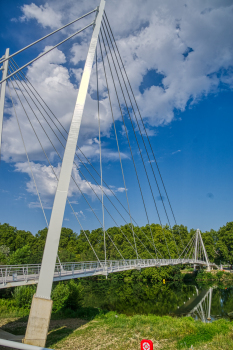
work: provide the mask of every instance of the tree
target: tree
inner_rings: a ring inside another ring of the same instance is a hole
[[[223,262],[227,262],[231,264],[233,264],[233,222],[228,222],[225,226],[221,227],[218,232],[218,241],[217,246],[219,253],[219,259]]]

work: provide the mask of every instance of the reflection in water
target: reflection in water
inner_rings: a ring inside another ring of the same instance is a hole
[[[211,312],[212,298],[213,289],[211,286],[208,290],[204,289],[199,293],[198,288],[197,290],[197,294],[188,300],[186,304],[182,305],[182,307],[177,309],[179,310],[175,313],[178,315],[186,315],[191,316],[195,319],[198,319],[205,323],[210,321],[212,320],[211,316]]]
[[[84,289],[84,306],[98,307],[105,310],[114,311],[130,315],[143,314],[166,315],[182,316],[191,315],[194,319],[198,319],[204,322],[210,322],[219,318],[229,318],[233,310],[233,288],[222,289],[220,288],[205,288],[195,285],[189,285],[177,282],[164,285],[160,283],[153,284],[146,281],[140,281],[110,280],[102,279],[98,280],[86,279],[81,281]]]

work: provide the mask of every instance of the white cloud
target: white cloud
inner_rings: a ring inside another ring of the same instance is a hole
[[[161,0],[131,0],[126,3],[121,0],[106,2],[106,10],[118,42],[119,47],[140,107],[143,117],[153,126],[170,123],[174,116],[174,109],[184,111],[189,101],[197,102],[202,96],[217,91],[221,79],[226,84],[232,86],[233,71],[228,70],[233,64],[233,50],[231,33],[233,29],[232,13],[233,5],[231,1],[225,0],[220,2],[216,0],[197,1],[193,3],[180,0],[175,3],[171,0],[165,2]],[[46,21],[47,15],[58,22],[66,23],[74,19],[73,14],[81,15],[97,7],[100,2],[96,0],[76,2],[72,0],[49,2],[44,6],[39,7],[34,4],[22,6],[25,18],[33,18],[42,24],[42,18]],[[74,43],[70,51],[71,55],[70,62],[77,65],[86,58],[90,37],[85,36],[80,42]],[[139,88],[145,74],[152,69],[164,75],[163,86],[150,86],[141,95]],[[104,81],[103,72],[100,72],[100,90],[104,92]],[[95,91],[96,84],[94,74],[91,81],[91,92]],[[215,74],[224,68],[228,72],[221,77]],[[183,54],[188,52],[188,47],[193,50],[185,58]],[[114,98],[113,106],[116,111],[116,99]],[[77,71],[77,79],[80,80],[80,71]],[[113,90],[112,82],[109,89]],[[103,100],[102,107],[106,107]],[[119,117],[119,112],[117,112],[117,120]],[[88,16],[84,21],[89,21]]]
[[[181,152],[181,150],[178,150],[171,153],[173,155]]]
[[[32,19],[36,19],[38,23],[42,25],[43,27],[58,28],[62,26],[61,22],[62,14],[55,11],[50,7],[48,3],[44,5],[38,6],[33,3],[29,5],[24,4],[21,8],[23,15],[20,19],[23,21]]]
[[[31,166],[38,190],[40,194],[43,204],[47,208],[51,207],[56,190],[57,186],[57,182],[56,175],[59,179],[60,169],[60,163],[57,167],[53,167],[55,174],[53,172],[50,166],[43,165],[38,163],[31,162]],[[88,195],[94,200],[98,200],[96,196],[93,191],[101,198],[102,192],[101,187],[83,179],[81,177],[78,170],[73,166],[73,173],[74,182],[71,178],[71,180],[69,188],[68,197],[73,198],[82,196],[81,195],[80,189],[84,195]],[[28,175],[30,179],[27,181],[26,186],[27,192],[37,196],[36,188],[35,187],[34,182],[31,176],[31,171],[29,166],[27,162],[21,162],[15,164],[15,171],[18,172],[23,173]],[[34,201],[30,203],[30,207],[38,207],[40,206],[39,202]],[[108,196],[112,195],[111,191],[104,187],[104,191]],[[71,204],[77,204],[77,200],[71,200]],[[78,186],[77,188],[76,183]]]
[[[181,0],[177,1],[169,0],[165,2],[161,0],[113,0],[106,3],[106,10],[110,21],[143,118],[148,122],[147,126],[152,134],[156,126],[170,123],[174,117],[174,110],[185,111],[189,102],[196,103],[203,97],[219,91],[219,85],[222,81],[228,87],[233,88],[233,43],[232,39],[233,23],[233,1],[223,0],[198,0],[194,2]],[[82,73],[81,62],[85,60],[92,30],[71,42],[70,47],[56,49],[36,62],[28,68],[27,76],[63,125],[68,131],[77,95],[77,88],[70,78],[75,78],[75,82],[79,85]],[[22,6],[23,20],[35,20],[44,27],[56,28],[74,19],[74,13],[77,17],[94,8],[99,4],[99,0],[81,1],[68,0],[64,2],[60,1],[49,1],[44,5],[38,6],[33,3]],[[94,66],[91,78],[78,144],[87,157],[94,161],[99,156],[98,133],[98,124],[96,94],[96,79]],[[17,102],[16,109],[20,120],[29,155],[38,174],[41,190],[45,198],[47,189],[49,198],[54,196],[56,185],[47,167],[35,162],[45,160],[40,147],[20,106]],[[8,106],[7,111],[10,116],[4,123],[2,158],[8,162],[16,162],[16,170],[27,174],[23,145],[20,139],[12,108]],[[100,106],[101,131],[102,137],[113,138],[112,119],[108,101],[102,64],[98,63],[99,87],[101,97]],[[51,161],[59,162],[52,147],[33,114],[27,106],[30,117],[37,131],[45,150]],[[139,88],[147,72],[153,70],[163,75],[162,84],[147,87],[142,94]],[[103,141],[103,160],[117,160],[118,155],[115,149]],[[57,150],[63,155],[63,148],[40,114],[37,114]],[[109,77],[109,82],[114,114],[117,121],[121,119],[112,81]],[[81,179],[77,170],[74,174],[86,194],[92,195],[88,183]],[[89,23],[90,19],[86,18],[82,24],[78,22],[70,31]],[[31,181],[27,183],[28,192],[34,193]],[[70,195],[74,196],[76,193],[71,184]],[[128,159],[127,153],[122,153],[122,159]],[[107,61],[105,61],[108,77],[110,76]],[[116,85],[119,91],[119,84],[114,73]],[[121,137],[125,136],[122,128]]]

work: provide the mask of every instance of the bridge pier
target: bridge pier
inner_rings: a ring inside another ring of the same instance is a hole
[[[92,67],[95,55],[102,18],[104,12],[105,0],[100,0],[100,4],[97,11],[93,27],[93,31],[86,60],[79,88],[76,102],[71,122],[67,140],[57,187],[52,210],[42,261],[36,295],[33,299],[25,339],[25,343],[33,345],[39,345],[44,346],[47,338],[47,333],[50,321],[52,307],[51,294],[52,285],[58,250],[60,237],[69,188],[73,166],[74,158],[76,150],[83,113],[91,74]]]
[[[45,347],[50,321],[53,301],[48,299],[38,298],[34,294],[31,306],[30,312],[25,338],[23,339],[23,343],[40,347]]]

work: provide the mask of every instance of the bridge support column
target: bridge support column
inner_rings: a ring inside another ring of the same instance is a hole
[[[64,214],[73,165],[82,118],[91,74],[92,67],[95,55],[101,23],[105,5],[105,0],[100,0],[100,4],[98,9],[87,57],[80,84],[77,98],[67,140],[57,188],[54,201],[44,250],[39,279],[36,293],[32,303],[25,339],[25,343],[33,345],[37,345],[37,339],[40,338],[39,341],[42,346],[45,346],[48,328],[50,320],[52,307],[52,302],[50,299],[56,261],[62,226]]]
[[[197,260],[198,255],[197,251],[198,237],[198,230],[196,231],[195,246],[195,255],[194,258],[196,262]],[[194,264],[194,271],[196,271],[196,264]]]
[[[1,151],[1,140],[2,136],[3,120],[4,109],[5,99],[6,81],[4,81],[1,85],[0,103],[0,153]],[[7,77],[8,67],[8,60],[6,60],[3,64],[2,68],[3,72],[2,75],[2,79],[4,79]],[[7,48],[5,52],[5,54],[4,58],[8,58],[9,56],[9,48]]]
[[[32,302],[28,323],[26,333],[23,342],[27,344],[36,346],[41,347],[45,347],[46,340],[49,327],[51,314],[52,310],[52,304],[53,304],[52,300],[45,299],[39,298],[34,295]]]

